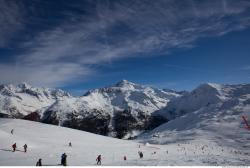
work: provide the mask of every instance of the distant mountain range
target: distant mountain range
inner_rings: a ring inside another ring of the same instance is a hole
[[[64,91],[58,89],[40,88],[36,88],[24,83],[20,84],[16,86],[12,85],[0,85],[0,117],[20,118],[68,127],[87,131],[104,135],[121,138],[131,138],[143,132],[153,129],[162,124],[191,112],[201,109],[209,109],[220,104],[220,108],[225,109],[230,109],[236,107],[240,102],[244,107],[250,105],[250,84],[232,85],[203,84],[191,92],[178,92],[167,89],[158,89],[133,83],[126,80],[122,80],[113,86],[88,91],[85,95],[79,97],[75,97]]]

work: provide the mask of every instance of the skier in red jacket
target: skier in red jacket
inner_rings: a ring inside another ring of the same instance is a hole
[[[17,147],[15,142],[12,146],[13,150],[14,153],[16,151],[16,147]]]

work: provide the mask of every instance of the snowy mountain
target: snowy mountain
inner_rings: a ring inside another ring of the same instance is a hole
[[[181,96],[173,91],[167,92],[162,90],[140,85],[124,80],[122,80],[113,86],[92,90],[79,98],[68,98],[58,101],[45,111],[43,119],[43,122],[62,125],[104,135],[108,135],[120,138],[124,138],[148,129],[151,129],[167,121],[162,117],[150,115],[154,112],[166,106],[171,99]]]
[[[175,99],[168,103],[166,107],[156,112],[155,114],[164,116],[166,119],[170,120],[183,115],[187,113],[196,111],[202,109],[206,110],[213,108],[218,108],[218,110],[226,110],[231,109],[239,105],[246,106],[250,103],[249,97],[250,93],[250,84],[228,85],[221,85],[217,84],[207,83],[208,84],[203,84],[198,87],[191,92],[187,93],[182,96]]]
[[[149,131],[166,122],[172,123],[175,119],[181,119],[186,115],[194,115],[208,116],[207,120],[213,120],[221,114],[228,117],[235,116],[239,117],[244,109],[248,109],[250,102],[250,84],[231,85],[203,84],[198,87],[191,92],[177,92],[166,89],[163,90],[137,84],[123,80],[113,86],[91,90],[81,97],[75,97],[71,96],[66,92],[60,90],[44,88],[36,88],[24,83],[17,86],[11,85],[0,85],[0,117],[6,115],[16,118],[20,118],[73,128],[82,130],[98,134],[127,139],[135,137],[145,131]],[[198,122],[190,121],[182,121],[185,123],[178,123],[186,128],[192,127],[185,124],[197,124]],[[200,121],[205,120],[202,116]]]
[[[133,135],[145,130],[154,128],[159,125],[167,121],[163,117],[153,116],[150,114],[166,106],[171,99],[181,96],[177,92],[171,91],[166,91],[145,86],[123,80],[112,86],[88,91],[86,94],[80,97],[75,97],[71,96],[66,92],[60,90],[44,88],[36,88],[24,83],[16,86],[12,85],[0,85],[0,116],[7,116],[17,118],[22,118],[30,120],[37,121],[79,129],[103,135],[108,135],[121,138],[128,138]]]
[[[172,166],[179,165],[188,165],[192,166],[197,165],[212,165],[216,166],[221,165],[246,165],[250,165],[249,153],[250,141],[250,130],[246,129],[246,125],[242,120],[242,116],[246,116],[249,121],[250,113],[250,84],[228,85],[210,84],[202,84],[191,92],[186,92],[182,95],[173,91],[156,89],[136,84],[126,81],[122,81],[113,86],[89,91],[84,96],[78,97],[63,96],[56,100],[41,113],[41,120],[46,123],[55,124],[119,138],[127,138],[139,132],[145,131],[132,141],[120,140],[93,134],[82,131],[65,128],[39,123],[21,120],[5,119],[0,119],[0,165],[34,165],[38,158],[43,158],[44,165],[57,165],[60,159],[60,155],[65,151],[68,155],[68,161],[69,165],[94,165],[95,159],[98,154],[103,154],[103,165],[168,165]],[[10,152],[10,144],[17,142],[19,152]],[[28,151],[27,155],[23,153],[20,146],[28,142]],[[143,151],[144,155],[143,159],[138,158],[138,151]],[[68,142],[72,142],[73,148],[68,147]],[[10,134],[10,129],[14,129],[14,135]],[[123,161],[123,156],[127,156],[127,161]]]
[[[160,110],[156,113],[163,116],[170,121],[158,127],[151,131],[141,135],[138,139],[140,141],[158,144],[185,143],[195,143],[201,141],[204,143],[200,148],[205,144],[207,145],[201,149],[208,154],[214,151],[214,146],[218,146],[222,153],[236,153],[235,159],[243,155],[249,158],[250,154],[249,152],[250,142],[250,130],[246,129],[246,124],[242,119],[242,115],[249,119],[250,115],[250,84],[230,85],[204,84],[191,92],[170,102],[167,107]],[[224,150],[223,147],[229,147],[234,149],[232,150]],[[236,163],[239,161],[230,161],[227,163],[232,164]],[[211,160],[215,162],[218,158]],[[242,152],[236,152],[235,150],[240,151]]]
[[[21,83],[23,84],[15,85],[0,85],[0,116],[7,116],[17,118],[21,118],[33,112],[38,112],[39,114],[58,100],[65,98],[65,97],[70,98],[70,94],[66,92],[59,89],[39,88],[33,87],[25,83]]]

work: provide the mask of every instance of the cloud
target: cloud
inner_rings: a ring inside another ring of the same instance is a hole
[[[94,72],[78,64],[70,63],[52,63],[54,64],[38,65],[25,65],[25,66],[18,64],[14,65],[12,64],[0,64],[0,72],[1,80],[6,82],[7,83],[12,83],[16,84],[22,82],[27,82],[34,85],[39,86],[46,86],[53,87],[58,86],[56,87],[63,86],[64,82],[70,83],[70,81],[78,82],[86,80],[82,77],[84,76],[86,77],[89,75],[94,73]]]
[[[6,47],[13,37],[14,38],[17,33],[24,28],[25,24],[24,25],[25,20],[25,16],[24,7],[20,1],[14,1],[4,0],[0,0],[0,44],[0,48]]]
[[[130,57],[139,57],[150,56],[165,53],[169,53],[174,48],[186,48],[193,47],[197,39],[205,37],[221,36],[232,31],[242,30],[250,25],[250,17],[249,13],[250,1],[221,0],[215,1],[204,1],[186,0],[182,1],[166,0],[150,1],[152,0],[142,0],[140,1],[88,1],[94,7],[90,9],[82,9],[84,5],[75,5],[75,9],[87,10],[90,14],[77,14],[66,11],[68,17],[58,25],[48,29],[38,32],[35,37],[27,39],[20,43],[19,47],[23,49],[24,53],[18,55],[15,60],[18,64],[13,63],[8,65],[2,65],[0,68],[10,74],[7,78],[2,72],[0,76],[3,81],[17,81],[21,79],[38,83],[53,85],[61,85],[72,81],[72,78],[85,78],[95,70],[91,65],[103,64]],[[16,18],[16,12],[12,16],[14,20],[13,24],[17,24],[22,23],[22,19]],[[11,72],[12,67],[16,67],[16,71]],[[7,27],[11,26],[13,22],[9,22]],[[13,7],[18,12],[18,7]],[[4,22],[0,20],[1,25]],[[44,79],[43,82],[38,79]],[[5,42],[7,38],[3,38]],[[26,72],[30,73],[28,76]]]

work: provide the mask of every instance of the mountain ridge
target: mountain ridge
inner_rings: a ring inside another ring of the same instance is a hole
[[[134,83],[126,80],[122,80],[111,86],[90,90],[80,97],[75,97],[66,92],[59,89],[37,88],[33,87],[27,83],[23,83],[16,86],[12,85],[0,85],[0,117],[5,117],[8,115],[13,118],[20,118],[73,128],[104,135],[122,138],[131,138],[146,130],[149,131],[166,122],[203,108],[212,107],[213,105],[220,106],[221,109],[231,108],[237,105],[241,96],[247,96],[250,92],[250,84],[226,85],[211,83],[205,83],[200,85],[191,92],[178,92],[167,89],[159,89]],[[247,97],[244,102],[247,106],[250,101]]]

